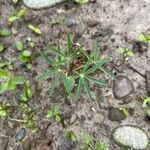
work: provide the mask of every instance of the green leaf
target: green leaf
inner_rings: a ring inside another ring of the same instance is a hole
[[[101,80],[98,80],[92,77],[88,76],[84,77],[89,80],[89,81],[97,84],[101,86],[107,86],[108,85],[105,81]]]
[[[29,24],[28,27],[30,29],[37,34],[41,35],[42,34],[41,30],[37,27],[33,26],[34,25]]]
[[[3,70],[0,69],[0,78],[5,78],[9,76],[7,71]]]
[[[58,56],[61,56],[65,58],[66,57],[62,52],[61,53],[59,49],[58,51],[58,49],[54,47],[50,47],[51,50],[55,52]]]
[[[26,11],[22,9],[18,12],[17,16],[19,17],[23,17],[25,15]]]
[[[26,57],[30,57],[31,55],[31,51],[27,50],[24,50],[22,54],[22,55]]]
[[[116,79],[115,78],[114,74],[113,74],[110,72],[105,68],[101,66],[98,68],[112,79]]]
[[[55,116],[55,121],[58,123],[62,122],[61,121],[61,117],[58,115]]]
[[[125,52],[125,48],[118,48],[117,51],[118,53],[123,54]]]
[[[16,45],[17,50],[21,50],[19,51],[23,50],[23,43],[21,41],[17,41],[16,44]]]
[[[8,84],[10,83],[6,82],[4,84],[3,82],[0,86],[0,94],[2,94],[7,91],[8,87]]]
[[[24,77],[20,76],[17,76],[12,79],[12,83],[16,85],[22,85],[27,81]]]
[[[53,112],[52,111],[48,111],[47,116],[49,118],[51,118],[53,116]]]
[[[83,136],[83,143],[89,145],[91,141],[91,138],[89,134],[88,133],[84,133]]]
[[[11,35],[11,30],[6,29],[2,29],[0,32],[0,36],[5,37],[7,37]]]
[[[134,53],[133,52],[129,50],[127,53],[127,56],[131,56],[130,57],[134,56]]]
[[[89,2],[89,0],[75,0],[77,3],[82,4]]]
[[[0,53],[4,51],[4,47],[1,43],[0,46]]]
[[[11,0],[16,4],[17,4],[19,0]]]
[[[149,102],[150,104],[150,97],[148,97],[144,99],[143,104],[143,108],[145,108],[146,107]]]
[[[8,18],[8,21],[12,23],[19,19],[17,16],[12,16]]]
[[[56,71],[52,70],[48,70],[40,74],[35,78],[38,80],[43,80],[51,77],[55,75]]]
[[[67,54],[70,55],[71,53],[73,41],[73,39],[70,33],[68,33],[67,38]]]
[[[89,100],[91,101],[92,99],[90,92],[89,86],[87,82],[83,77],[82,80],[84,88],[85,91]]]
[[[76,99],[78,100],[81,93],[82,85],[82,79],[80,77],[78,84],[76,95]]]
[[[142,42],[146,42],[147,41],[145,35],[144,34],[140,34],[138,37],[138,40]]]
[[[53,94],[54,90],[58,84],[59,80],[59,76],[57,75],[56,75],[51,82],[51,84],[49,90],[49,95],[51,96]]]
[[[7,116],[7,112],[5,110],[1,110],[0,108],[0,117],[2,117],[2,118]]]

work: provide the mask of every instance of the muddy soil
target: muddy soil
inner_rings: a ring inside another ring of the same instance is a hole
[[[58,5],[44,10],[36,11],[27,8],[20,2],[16,5],[13,4],[11,0],[0,0],[0,28],[8,27],[17,32],[6,38],[0,38],[0,43],[3,43],[7,48],[0,56],[1,61],[8,58],[13,58],[15,71],[9,71],[13,74],[18,75],[23,75],[30,80],[34,94],[28,103],[28,105],[32,107],[37,117],[37,131],[33,134],[31,129],[25,127],[27,132],[24,141],[28,140],[29,142],[28,146],[31,146],[33,150],[57,149],[72,150],[70,149],[78,150],[82,149],[82,136],[84,132],[88,132],[93,139],[98,139],[109,146],[109,150],[120,150],[125,149],[113,144],[110,135],[112,130],[119,125],[136,125],[145,130],[150,138],[150,122],[145,119],[145,112],[142,106],[143,99],[148,96],[145,79],[145,71],[150,70],[150,49],[149,47],[142,53],[137,50],[134,46],[136,39],[140,33],[146,33],[150,32],[150,0],[99,0],[82,5],[78,5],[70,1]],[[84,44],[86,48],[91,50],[94,46],[94,41],[98,41],[99,47],[103,56],[113,56],[113,61],[106,66],[117,76],[123,75],[130,79],[130,80],[134,86],[134,91],[129,95],[131,99],[126,105],[127,98],[119,99],[119,100],[114,97],[113,90],[113,81],[105,75],[105,78],[110,82],[109,87],[100,88],[95,86],[91,88],[93,99],[92,103],[88,103],[87,98],[83,92],[80,100],[76,102],[72,97],[68,97],[61,86],[56,90],[52,97],[47,94],[47,90],[49,86],[50,81],[48,80],[37,83],[34,79],[36,75],[49,68],[44,60],[38,55],[40,51],[47,51],[47,45],[56,43],[59,39],[61,43],[65,43],[66,33],[71,32],[76,40],[74,41]],[[23,150],[23,142],[15,142],[15,135],[24,125],[23,123],[5,119],[0,119],[0,135],[5,136],[9,138],[7,149],[10,150]],[[26,37],[31,37],[35,44],[35,46],[32,50],[34,56],[36,56],[32,63],[33,65],[33,70],[28,70],[19,63],[18,56],[15,46],[16,41],[20,40],[26,43]],[[113,120],[109,118],[109,112],[111,107],[118,107],[122,104],[135,110],[134,113],[126,118]],[[12,117],[17,119],[20,115],[20,111],[16,109],[18,102],[18,95],[19,91],[9,92],[0,96],[0,102],[6,101],[13,105]],[[53,120],[46,117],[48,110],[56,104],[59,106],[63,119],[63,123],[57,124]],[[8,25],[7,18],[11,16],[14,8],[18,10],[22,8],[26,10],[26,16],[22,19],[16,22],[11,26]],[[118,68],[118,63],[122,62],[123,57],[115,51],[120,47],[126,47],[134,50],[134,56],[122,64]],[[66,141],[62,135],[65,130],[68,129],[73,130],[77,137],[78,141],[76,144]],[[41,29],[42,35],[38,36],[28,29],[28,22],[38,27]],[[64,23],[60,24],[52,24],[49,22],[59,17],[64,17]],[[64,147],[66,142],[68,146]],[[71,118],[73,121],[69,122]]]

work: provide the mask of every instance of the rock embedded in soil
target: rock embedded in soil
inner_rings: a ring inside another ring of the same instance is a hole
[[[134,87],[132,83],[129,78],[123,75],[120,75],[115,78],[117,79],[113,81],[113,93],[115,98],[118,99],[122,99],[126,97],[131,94],[134,90]]]
[[[122,147],[129,147],[135,149],[141,150],[146,149],[149,142],[149,138],[147,134],[144,130],[139,127],[131,125],[125,125],[123,126],[119,126],[115,128],[112,132],[111,139],[112,137],[113,142],[117,144]]]
[[[124,111],[120,111],[119,108],[117,108],[113,107],[109,109],[108,119],[112,121],[118,121],[119,122],[126,119],[128,117],[122,112]]]
[[[7,148],[9,140],[7,137],[0,137],[0,150],[7,150]]]
[[[16,142],[19,141],[23,140],[25,138],[26,132],[25,128],[21,128],[17,134],[16,134],[15,138]]]
[[[147,70],[145,73],[146,75],[146,84],[148,96],[150,96],[150,71]]]
[[[29,8],[38,10],[41,9],[48,8],[53,6],[57,4],[58,3],[60,3],[64,1],[65,0],[23,0],[23,2],[25,5],[26,6]]]

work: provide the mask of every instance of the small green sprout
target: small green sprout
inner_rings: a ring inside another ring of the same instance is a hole
[[[143,42],[150,44],[150,33],[146,35],[144,34],[140,34],[138,37],[138,41]]]
[[[68,130],[66,131],[65,132],[65,136],[70,139],[71,139],[72,142],[76,142],[77,140],[77,138],[75,134],[72,130]]]
[[[23,50],[23,43],[21,41],[17,41],[16,44],[17,51],[18,49],[19,51]]]
[[[10,36],[12,32],[11,31],[11,30],[5,28],[1,30],[0,31],[0,37],[6,37]]]
[[[89,2],[89,0],[76,0],[74,1],[80,4],[83,4]]]
[[[22,9],[14,15],[8,18],[8,21],[12,23],[18,20],[24,16],[26,12],[24,9]]]
[[[33,94],[30,86],[29,81],[26,81],[23,86],[23,91],[20,95],[21,100],[27,102],[25,101],[29,101],[27,100],[32,97]]]
[[[3,104],[1,101],[0,106],[0,118],[6,118],[8,115],[8,111],[10,104],[8,103],[3,102]]]
[[[0,46],[0,53],[4,51],[4,47],[1,43]]]
[[[16,4],[20,1],[18,0],[11,0],[15,3],[13,4]]]
[[[49,118],[53,118],[55,122],[56,121],[58,123],[62,122],[61,121],[61,117],[60,112],[57,106],[54,106],[52,109],[47,112],[47,117]]]
[[[130,57],[134,56],[134,55],[133,51],[128,49],[129,48],[119,48],[118,47],[117,52],[123,55],[125,61],[126,59],[126,62],[129,58]]]
[[[129,108],[125,106],[121,106],[120,105],[119,110],[123,112],[123,113],[127,118],[130,114],[129,113]]]
[[[50,22],[51,25],[58,25],[56,24],[60,25],[58,24],[63,24],[65,20],[64,16],[59,16],[59,17],[52,19]]]
[[[150,102],[150,97],[148,97],[144,99],[143,104],[143,108],[147,107],[147,103],[148,105]]]
[[[28,28],[34,32],[35,33],[41,35],[42,34],[41,30],[37,27],[34,26],[30,24],[29,23]]]
[[[6,68],[10,70],[13,70],[13,63],[12,65],[13,61],[12,59],[8,59],[3,62],[0,62],[0,69],[2,69]]]
[[[26,50],[22,51],[22,52],[19,56],[20,61],[24,62],[25,63],[31,62],[32,58],[32,56],[31,51],[27,50]]]
[[[11,74],[10,76],[8,72],[4,70],[0,70],[0,78],[4,79],[4,81],[5,82],[1,83],[0,88],[0,94],[2,94],[6,92],[7,91],[14,91],[17,87],[19,85],[23,85],[25,83],[26,79],[24,77],[20,76],[12,77]]]

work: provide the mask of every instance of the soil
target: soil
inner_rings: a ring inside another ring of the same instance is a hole
[[[15,6],[11,0],[0,0],[0,28],[8,27],[18,32],[6,38],[0,38],[0,43],[2,43],[6,46],[6,50],[0,54],[0,60],[2,61],[8,58],[13,58],[15,70],[9,71],[13,74],[18,75],[23,75],[30,80],[34,94],[28,103],[34,110],[37,117],[37,132],[33,133],[31,129],[26,128],[26,135],[25,139],[30,139],[32,144],[32,149],[34,150],[47,148],[51,150],[50,146],[57,150],[61,150],[60,145],[67,141],[62,136],[62,134],[67,129],[73,130],[78,140],[77,145],[65,143],[69,146],[61,146],[66,150],[80,150],[82,147],[82,136],[84,132],[88,132],[93,139],[98,139],[102,142],[107,144],[110,150],[122,150],[119,146],[113,144],[110,135],[112,130],[119,125],[135,125],[140,127],[145,130],[150,138],[150,122],[145,120],[145,112],[142,106],[143,99],[148,96],[146,83],[145,72],[150,70],[150,50],[149,46],[144,52],[140,52],[135,48],[135,55],[118,67],[118,61],[123,60],[122,56],[115,51],[119,47],[125,47],[132,49],[135,44],[137,37],[140,33],[146,33],[150,32],[150,18],[149,14],[150,10],[150,0],[98,0],[81,5],[78,5],[71,1],[66,2],[45,10],[35,11],[27,8],[20,2]],[[61,43],[65,43],[66,33],[70,31],[73,35],[76,42],[79,42],[85,45],[87,49],[92,50],[94,46],[94,41],[97,40],[103,55],[106,56],[113,56],[113,61],[106,66],[116,75],[123,75],[128,77],[134,85],[134,91],[131,95],[132,101],[125,105],[134,109],[134,114],[121,121],[110,121],[108,115],[110,107],[119,107],[125,100],[118,100],[114,97],[112,89],[112,80],[106,76],[105,77],[110,83],[109,87],[100,88],[95,86],[91,88],[93,99],[92,103],[88,103],[86,96],[82,93],[80,100],[76,102],[72,97],[68,97],[61,86],[56,90],[52,97],[47,94],[47,90],[49,86],[50,81],[40,81],[38,84],[34,79],[36,75],[48,69],[48,66],[42,58],[38,56],[38,51],[47,51],[47,45],[56,43],[59,39]],[[9,138],[7,150],[22,150],[22,142],[15,142],[15,136],[20,129],[25,126],[23,123],[0,118],[0,136],[5,136]],[[26,37],[31,37],[35,44],[35,48],[31,49],[35,58],[32,63],[34,67],[32,71],[27,70],[24,66],[20,65],[18,58],[18,53],[15,47],[15,44],[18,40],[26,42]],[[0,102],[6,101],[13,105],[12,117],[17,118],[20,114],[16,108],[19,90],[16,92],[9,92],[0,96]],[[56,104],[59,106],[63,119],[63,123],[57,124],[53,120],[46,117],[48,110]],[[14,8],[18,10],[22,8],[26,10],[27,13],[25,17],[16,22],[11,26],[8,25],[7,18],[11,16]],[[28,29],[28,22],[39,27],[43,34],[39,37]],[[62,24],[51,25],[50,21],[59,17],[65,17],[65,22]],[[74,113],[77,116],[71,125],[69,122]],[[119,67],[124,67],[120,70],[118,70]],[[50,132],[50,136],[47,132]]]

